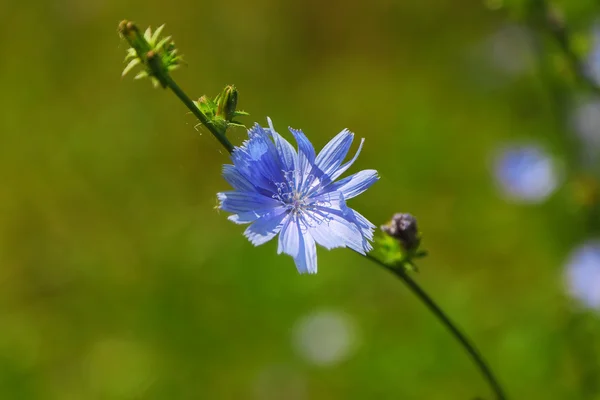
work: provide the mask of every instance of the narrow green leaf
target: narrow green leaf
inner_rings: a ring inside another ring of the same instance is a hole
[[[131,60],[127,66],[125,68],[122,73],[122,76],[124,76],[129,72],[136,66],[140,64],[140,59],[138,58],[134,58],[136,59]]]
[[[148,77],[148,72],[144,70],[142,71],[141,71],[133,78],[136,79],[136,80]]]
[[[152,36],[150,42],[152,43],[156,43],[165,26],[165,24],[164,24],[159,27],[158,27]]]
[[[143,35],[145,40],[149,42],[152,36],[152,32],[150,27],[148,27]]]
[[[166,44],[170,41],[172,37],[170,36],[168,36],[160,40],[154,47],[158,50],[162,49],[165,45]],[[171,54],[175,54],[176,50],[172,50],[174,51],[171,51]]]

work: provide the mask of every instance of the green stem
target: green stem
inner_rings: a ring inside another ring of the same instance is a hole
[[[186,106],[215,137],[225,148],[229,153],[233,152],[234,147],[224,134],[220,132],[196,106],[193,102],[176,83],[169,74],[165,74],[164,79],[165,85],[170,88],[173,92]]]
[[[434,301],[404,270],[388,266],[383,262],[372,256],[367,254],[365,257],[386,269],[395,275],[406,284],[409,288],[441,322],[469,355],[476,365],[481,373],[492,389],[495,394],[497,400],[507,400],[502,388],[494,376],[490,368],[475,346],[458,328],[450,319],[446,314]]]
[[[537,17],[538,23],[543,28],[549,32],[556,42],[569,64],[573,72],[576,79],[583,85],[596,94],[600,94],[600,88],[593,79],[588,76],[585,70],[585,67],[572,45],[571,36],[567,25],[546,0],[531,0],[531,7],[535,26]]]

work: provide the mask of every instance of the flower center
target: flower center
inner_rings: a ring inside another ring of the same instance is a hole
[[[283,171],[284,182],[276,182],[275,185],[277,193],[272,195],[272,198],[278,200],[286,209],[290,213],[297,216],[304,216],[305,223],[310,224],[314,223],[319,224],[325,220],[330,220],[319,211],[319,206],[327,207],[331,207],[331,202],[323,199],[319,197],[315,198],[312,194],[315,188],[315,178],[312,174],[307,177],[305,182],[302,186],[296,184],[299,177],[296,176],[296,171]]]
[[[282,182],[274,184],[277,188],[277,194],[274,194],[272,197],[280,202],[291,212],[295,214],[301,213],[310,206],[310,199],[302,193],[298,192],[290,183],[292,182]]]

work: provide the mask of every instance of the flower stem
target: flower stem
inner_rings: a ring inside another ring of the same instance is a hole
[[[233,152],[234,147],[224,134],[220,132],[196,106],[192,101],[170,76],[169,74],[165,74],[164,79],[164,84],[172,90],[172,91],[184,104],[216,138],[225,148],[229,153]]]
[[[494,376],[490,368],[475,346],[459,329],[450,319],[446,314],[422,288],[404,270],[386,265],[385,263],[372,256],[367,254],[365,257],[386,269],[395,275],[406,284],[409,288],[441,322],[469,355],[479,370],[494,392],[497,400],[507,400],[502,388]]]

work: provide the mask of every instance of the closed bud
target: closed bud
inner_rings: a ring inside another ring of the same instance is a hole
[[[236,110],[238,99],[238,92],[234,85],[227,85],[224,89],[218,98],[217,115],[223,118],[227,121],[232,121],[236,114]]]
[[[416,250],[420,243],[420,235],[418,231],[417,220],[411,214],[405,213],[398,213],[393,216],[391,221],[386,225],[381,226],[382,231],[388,235],[398,240],[406,250]]]

